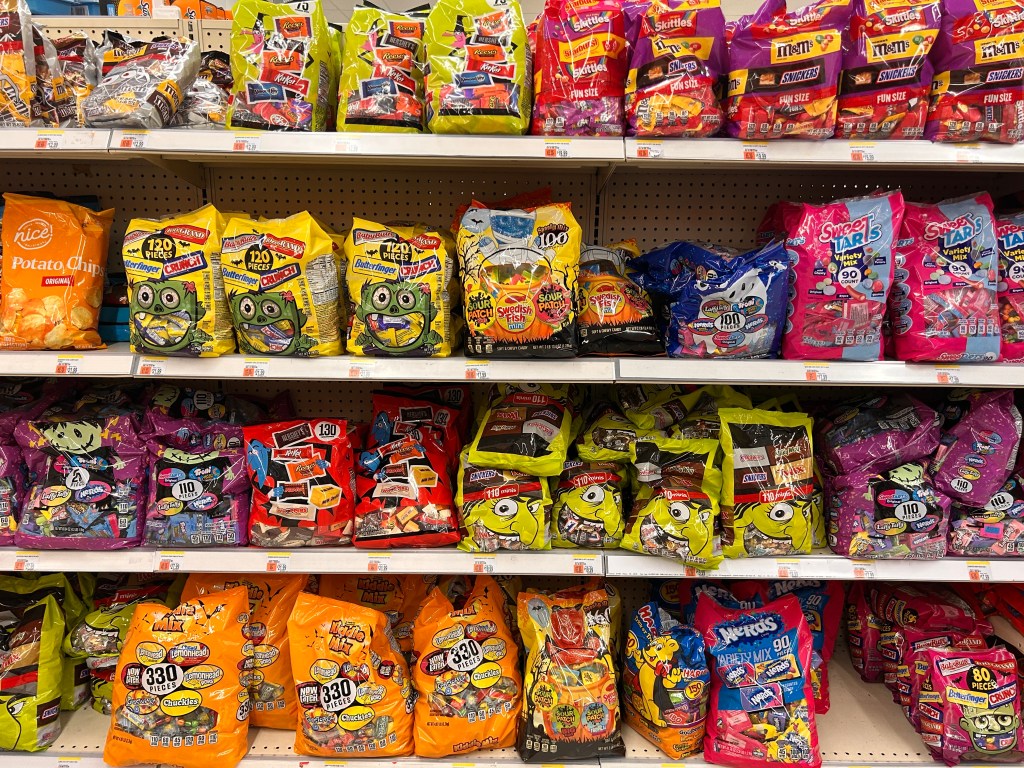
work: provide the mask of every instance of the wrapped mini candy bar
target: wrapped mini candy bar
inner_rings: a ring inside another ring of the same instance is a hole
[[[85,127],[85,116],[83,106],[84,100],[92,91],[97,80],[95,46],[91,39],[83,33],[73,33],[52,41],[55,48],[64,84],[70,95],[74,105],[74,111],[61,127]]]

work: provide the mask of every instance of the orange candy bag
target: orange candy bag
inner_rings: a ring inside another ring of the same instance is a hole
[[[114,210],[98,213],[63,201],[4,193],[2,276],[0,280],[0,349],[90,349],[104,346],[97,331],[99,310],[102,302],[109,233]]]
[[[407,654],[413,650],[413,622],[420,607],[437,580],[435,576],[372,574],[366,575],[342,574],[326,574],[320,577],[319,595],[333,599],[353,603],[382,612],[389,618],[392,632],[402,651]]]
[[[307,584],[308,576],[279,574],[269,575],[191,574],[185,584],[181,599],[185,601],[240,586],[247,588],[249,604],[249,622],[243,631],[252,644],[247,643],[243,650],[247,658],[241,678],[248,688],[252,705],[250,720],[252,726],[291,730],[296,727],[297,709],[291,671],[287,622],[296,600]]]
[[[240,678],[246,640],[242,632],[248,620],[248,600],[245,588],[240,587],[187,601],[173,609],[158,603],[142,603],[136,608],[119,657],[113,683],[111,727],[108,731],[103,758],[111,767],[166,763],[187,768],[229,768],[238,764],[248,751],[247,733],[250,704],[248,693]]]
[[[449,590],[439,586],[432,591],[416,618],[414,628],[415,664],[412,669],[413,682],[418,694],[415,716],[415,753],[421,757],[441,757],[484,749],[507,747],[515,745],[522,689],[518,648],[506,622],[503,593],[495,580],[488,576],[478,576],[467,586],[463,580],[448,583]],[[469,591],[458,595],[460,587]]]
[[[388,617],[380,612],[354,604],[301,593],[288,622],[292,667],[299,710],[299,718],[294,749],[297,754],[332,757],[344,754],[356,757],[392,757],[410,755],[413,748],[413,692],[406,662],[391,632]]]

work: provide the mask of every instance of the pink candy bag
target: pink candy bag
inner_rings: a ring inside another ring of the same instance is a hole
[[[999,260],[998,300],[1002,334],[1001,359],[1005,362],[1024,362],[1024,212],[1010,217],[996,218],[996,230]]]
[[[993,361],[999,358],[1000,330],[996,291],[998,263],[992,199],[986,192],[974,196],[944,201],[935,205],[908,203],[896,248],[896,267],[890,305],[895,352],[898,359],[908,361],[969,362]]]
[[[912,627],[926,627],[972,631],[979,623],[978,618],[970,605],[948,588],[919,585],[889,583],[866,586],[865,593],[869,607],[875,615],[899,628]]]
[[[802,204],[795,215],[783,207],[779,214],[788,231],[787,248],[795,282],[791,291],[790,316],[783,339],[783,356],[788,359],[873,361],[881,357],[881,327],[893,275],[893,247],[903,217],[904,203],[900,191],[837,201],[821,206]]]
[[[897,647],[899,662],[897,669],[897,690],[894,694],[894,701],[900,705],[908,719],[916,730],[920,730],[921,718],[919,708],[919,702],[924,680],[928,673],[928,665],[925,652],[930,649],[946,648],[960,650],[982,650],[987,647],[985,637],[979,630],[968,633],[950,630],[937,630],[906,628],[899,637]]]
[[[892,625],[873,614],[867,602],[862,583],[853,583],[847,603],[847,626],[851,657],[854,668],[865,682],[873,683],[881,681],[883,673],[883,658],[879,650],[882,632],[892,632]]]

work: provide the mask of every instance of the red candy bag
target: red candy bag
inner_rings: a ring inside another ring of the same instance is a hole
[[[865,682],[873,683],[882,681],[884,660],[879,648],[883,633],[892,633],[892,625],[876,616],[871,610],[864,593],[863,585],[855,583],[850,593],[847,605],[847,617],[848,639],[853,667]]]
[[[1005,362],[1024,363],[1024,214],[1019,213],[1011,217],[996,218],[996,226],[999,260],[998,300],[1002,334],[1001,359]]]
[[[883,620],[899,627],[951,629],[973,631],[977,626],[988,627],[987,622],[980,622],[970,605],[957,595],[946,588],[937,588],[904,584],[871,585],[865,589],[865,595],[872,612]]]
[[[728,131],[730,136],[746,139],[773,139],[784,138],[825,139],[832,136],[835,128],[838,80],[842,62],[841,38],[850,17],[850,5],[844,0],[822,0],[787,15],[786,0],[766,0],[755,13],[741,18],[731,26],[727,104]]]

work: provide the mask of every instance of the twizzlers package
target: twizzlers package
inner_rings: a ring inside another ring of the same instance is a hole
[[[729,50],[729,78],[727,98],[727,127],[730,136],[746,139],[771,139],[784,138],[825,139],[832,136],[835,128],[838,80],[842,62],[841,38],[850,18],[849,0],[821,0],[797,11],[786,13],[786,0],[766,0],[754,14],[740,18],[734,27]]]
[[[894,3],[889,0],[854,0],[853,13],[848,33],[844,40],[843,72],[840,83],[839,110],[836,134],[839,138],[862,139],[916,139],[923,137],[933,70],[928,55],[939,33],[940,0],[909,0]]]

